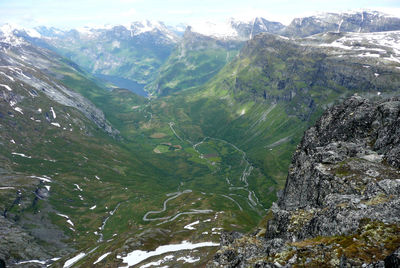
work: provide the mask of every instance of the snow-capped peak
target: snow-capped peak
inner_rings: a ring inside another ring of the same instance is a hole
[[[251,19],[248,17],[242,19],[230,18],[226,21],[222,22],[200,22],[196,23],[191,26],[191,31],[199,33],[203,35],[209,36],[220,39],[228,39],[243,40],[247,40],[251,38],[255,35],[262,32],[268,32],[275,33],[284,26],[280,23],[276,22],[268,21],[260,17],[252,17]]]
[[[209,36],[217,38],[221,38],[226,39],[233,38],[238,36],[238,34],[237,30],[232,27],[232,19],[229,20],[224,22],[213,22],[209,21],[194,23],[191,27],[191,31],[194,32],[199,33],[203,35]]]
[[[152,21],[146,20],[142,21],[132,22],[130,26],[130,30],[132,30],[135,36],[146,32],[150,32],[158,30],[163,32],[168,31],[169,31],[165,25],[161,22],[157,21]]]
[[[24,42],[22,38],[17,37],[15,34],[19,29],[18,28],[20,27],[10,24],[5,24],[1,26],[0,27],[0,42],[6,43],[12,46],[18,46],[22,44]]]

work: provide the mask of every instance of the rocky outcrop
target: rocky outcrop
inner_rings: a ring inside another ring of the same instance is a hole
[[[374,102],[354,95],[342,103],[327,110],[314,127],[307,130],[293,157],[284,191],[277,202],[271,208],[266,216],[265,224],[255,236],[244,236],[236,234],[225,234],[222,238],[221,248],[209,267],[290,267],[295,265],[314,267],[398,267],[400,240],[400,97],[395,97],[387,100]]]
[[[16,260],[49,259],[51,255],[41,246],[36,242],[35,238],[22,229],[17,225],[8,220],[2,216],[0,216],[0,236],[1,240],[0,247],[0,260],[4,261],[5,264],[10,265]],[[33,267],[39,267],[37,266],[30,266]],[[1,266],[1,261],[0,262],[0,268]]]

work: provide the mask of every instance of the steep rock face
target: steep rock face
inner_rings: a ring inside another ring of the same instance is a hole
[[[355,96],[328,110],[315,125],[306,132],[293,157],[284,191],[267,214],[265,226],[254,236],[243,236],[236,234],[225,234],[222,239],[222,247],[210,267],[229,266],[246,267],[250,265],[257,267],[275,267],[297,265],[318,265],[347,267],[354,266],[382,267],[387,263],[399,261],[395,251],[400,247],[400,135],[400,97],[375,102]]]

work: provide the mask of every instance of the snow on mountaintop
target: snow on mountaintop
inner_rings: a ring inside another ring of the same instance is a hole
[[[372,15],[379,17],[399,17],[394,15],[388,14],[387,13],[375,10],[365,9],[355,9],[353,10],[348,10],[341,12],[324,12],[310,13],[310,14],[295,18],[296,19],[302,19],[308,17],[310,17],[323,20],[333,16],[348,16],[357,15],[363,13],[369,14]]]
[[[41,38],[41,34],[37,31],[34,29],[23,29],[30,37],[35,38]]]
[[[34,29],[30,29],[17,26],[18,25],[9,24],[5,24],[1,26],[0,27],[0,42],[6,43],[12,46],[20,46],[20,45],[25,43],[24,39],[20,36],[27,36],[33,38],[41,38],[41,34]]]
[[[400,31],[389,31],[387,32],[361,33],[351,33],[347,34],[331,43],[325,44],[321,44],[320,46],[336,47],[341,48],[347,50],[366,50],[366,49],[385,52],[387,50],[380,49],[376,47],[382,46],[390,48],[396,55],[400,56]],[[310,37],[311,40],[314,37]]]
[[[242,19],[234,18],[230,18],[229,20],[222,22],[199,22],[191,25],[191,31],[196,32],[203,35],[210,36],[215,38],[245,40],[252,38],[255,35],[259,33],[264,32],[276,33],[284,27],[281,23],[266,20],[260,17],[252,17],[250,20],[248,17]]]
[[[12,46],[19,46],[25,42],[20,38],[16,36],[14,34],[17,28],[16,26],[9,24],[5,24],[0,27],[0,42],[6,43]]]
[[[82,27],[74,29],[82,36],[88,38],[96,37],[101,34],[105,31],[108,31],[119,28],[130,32],[131,37],[139,35],[150,32],[160,32],[164,34],[168,39],[175,40],[176,38],[173,33],[163,22],[145,20],[143,21],[136,21],[129,24],[125,24],[113,25],[109,24],[103,25],[89,25]],[[54,31],[48,33],[51,34],[46,34],[47,32],[43,31],[43,34],[50,38]],[[45,26],[40,28],[46,30]],[[65,33],[67,32],[60,31],[60,33]]]
[[[230,38],[238,36],[238,34],[237,30],[232,27],[231,20],[224,22],[199,22],[192,25],[191,26],[191,31],[202,34],[203,35],[210,36],[218,38]]]
[[[339,57],[348,56],[346,57],[374,58],[387,64],[392,65],[399,69],[400,57],[400,31],[389,31],[385,32],[359,33],[349,32],[351,33],[325,33],[321,35],[314,35],[303,39],[305,47],[310,45],[329,48],[328,53]]]
[[[147,32],[150,32],[158,30],[164,32],[169,31],[167,27],[164,24],[164,23],[157,21],[153,21],[146,20],[142,21],[134,22],[130,25],[130,28],[136,36],[137,35]]]

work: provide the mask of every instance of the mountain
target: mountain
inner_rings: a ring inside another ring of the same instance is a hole
[[[126,26],[120,25],[94,28],[86,27],[66,31],[62,31],[50,28],[40,27],[35,29],[43,36],[39,41],[44,41],[50,48],[73,61],[89,72],[113,83],[120,87],[128,84],[133,91],[143,95],[146,95],[143,91],[144,84],[148,82],[154,75],[157,70],[169,56],[175,47],[179,37],[162,23],[158,22],[143,21],[141,22],[135,22]]]
[[[160,68],[156,80],[146,86],[146,91],[150,92],[155,95],[162,96],[169,95],[176,92],[193,87],[199,86],[205,83],[214,76],[228,63],[238,54],[239,49],[243,46],[243,42],[232,40],[219,39],[193,32],[190,25],[186,30],[176,50],[172,53],[168,59]]]
[[[0,138],[1,164],[0,172],[1,228],[0,235],[2,239],[0,250],[0,258],[10,265],[19,260],[44,259],[54,263],[54,255],[63,255],[71,253],[72,249],[65,240],[70,236],[64,230],[72,231],[62,224],[50,220],[57,214],[56,203],[60,204],[59,198],[55,193],[54,188],[63,187],[70,182],[62,181],[69,167],[64,162],[78,166],[78,158],[94,149],[89,140],[100,142],[117,137],[118,133],[105,118],[103,113],[88,100],[59,81],[61,77],[76,72],[72,66],[53,53],[35,47],[16,35],[14,28],[6,27],[0,30],[0,99],[0,117],[2,134]],[[58,175],[61,183],[55,183]],[[53,79],[56,72],[59,79]]]
[[[234,145],[223,140],[209,138],[196,145],[180,138],[180,122],[175,124],[158,111],[166,106],[161,102],[146,99],[124,89],[107,90],[100,82],[67,59],[49,50],[37,46],[20,36],[20,32],[1,33],[0,66],[0,124],[3,134],[0,138],[1,163],[0,176],[0,225],[0,260],[12,267],[19,265],[43,267],[50,264],[58,266],[78,265],[83,266],[118,266],[133,261],[128,257],[138,251],[155,250],[159,247],[176,244],[178,248],[170,262],[183,264],[194,258],[204,265],[215,251],[220,230],[232,226],[246,232],[260,220],[268,199],[258,199],[258,186],[265,178],[259,169],[247,161],[246,154]],[[163,255],[143,260],[147,263]],[[199,249],[194,252],[187,251],[193,247]]]
[[[151,81],[153,86],[145,86],[150,93],[157,94],[177,91],[184,86],[190,85],[194,86],[206,81],[218,71],[233,57],[240,46],[238,43],[244,41],[261,32],[270,32],[275,33],[282,29],[283,25],[277,22],[271,22],[261,18],[256,18],[251,21],[243,21],[231,19],[225,23],[199,23],[188,27],[188,31],[202,35],[204,40],[208,37],[211,44],[202,43],[202,49],[197,49],[196,55],[185,54],[183,50],[187,51],[187,45],[190,41],[190,33],[182,36],[183,24],[176,27],[167,26],[160,22],[143,21],[139,22],[134,22],[127,26],[110,26],[95,28],[85,27],[68,31],[63,31],[53,28],[37,27],[36,31],[42,36],[30,40],[36,44],[51,49],[72,60],[89,72],[120,87],[126,87],[142,95],[146,95],[142,88]],[[196,79],[185,79],[185,83],[177,82],[169,82],[168,88],[175,83],[179,84],[165,90],[162,80],[172,75],[166,73],[166,69],[179,72],[184,76],[186,67],[190,70],[189,78],[195,75]],[[201,63],[192,64],[194,59],[199,59]]]
[[[397,41],[400,37],[400,32],[387,32],[374,34],[338,33],[328,33],[301,39],[287,39],[283,37],[269,34],[261,34],[249,41],[241,51],[237,60],[227,67],[227,72],[234,72],[236,75],[221,81],[230,90],[238,100],[242,99],[255,98],[268,100],[292,102],[301,105],[290,112],[291,114],[307,118],[307,111],[312,111],[315,103],[327,103],[350,90],[368,92],[375,94],[386,91],[390,92],[398,88],[399,56],[397,46]],[[220,83],[218,87],[224,87]]]
[[[227,21],[218,23],[214,22],[201,22],[191,25],[191,31],[207,36],[219,39],[223,39],[238,40],[245,41],[250,39],[254,36],[260,33],[264,32],[273,33],[277,33],[283,29],[285,26],[278,22],[269,21],[263,18],[259,17],[255,17],[254,19],[246,21],[232,18]]]
[[[204,266],[216,253],[221,230],[251,232],[277,198],[277,194],[285,185],[291,157],[306,130],[330,107],[355,94],[366,97],[371,101],[356,98],[346,102],[355,117],[354,128],[341,127],[346,133],[333,131],[336,123],[326,131],[341,137],[348,132],[359,136],[371,118],[359,117],[365,111],[376,111],[378,117],[388,114],[388,120],[365,134],[372,135],[391,132],[392,111],[396,113],[396,97],[384,104],[373,100],[399,95],[400,72],[399,31],[364,33],[327,32],[300,38],[290,38],[268,33],[261,33],[246,41],[233,38],[219,38],[201,34],[189,28],[166,57],[148,78],[147,89],[154,94],[149,99],[100,80],[84,68],[58,53],[47,36],[69,35],[72,43],[76,41],[107,46],[118,39],[131,41],[131,26],[91,28],[63,32],[50,28],[37,29],[40,33],[9,26],[0,36],[0,99],[0,127],[3,134],[0,138],[0,204],[1,218],[0,242],[0,257],[8,266],[27,265],[47,266],[108,267],[140,265]],[[301,189],[299,178],[292,174],[293,185],[285,194],[287,203],[278,202],[279,208],[291,213],[298,197],[293,189]],[[303,150],[324,153],[311,146],[320,145],[328,151],[338,149],[338,159],[343,156],[341,148],[325,146],[322,132],[317,132],[317,139],[308,136],[311,145]],[[372,144],[358,146],[363,137],[354,136],[355,158],[370,154]],[[396,148],[391,152],[393,136],[387,135],[388,144],[378,148],[387,155],[386,161],[397,161]],[[158,25],[155,30],[137,30],[136,41],[156,36],[150,44],[158,43]],[[323,122],[328,122],[329,116],[348,122],[336,112],[348,110],[333,108]],[[396,238],[394,230],[379,225],[372,225],[373,230],[383,229]],[[153,29],[146,22],[133,27]],[[306,190],[316,195],[311,180]],[[301,173],[302,157],[296,162],[300,169],[290,169]],[[327,192],[318,192],[321,197]]]
[[[314,126],[307,130],[293,157],[285,187],[277,202],[271,208],[257,233],[252,236],[244,236],[238,233],[223,233],[221,241],[222,247],[208,267],[248,267],[317,266],[395,267],[399,264],[400,220],[399,199],[400,183],[399,179],[400,167],[399,159],[400,145],[399,135],[400,129],[400,101],[398,97],[374,102],[355,96],[338,105],[327,110]]]
[[[60,125],[52,121],[57,119],[53,108],[50,112],[42,107],[34,107],[35,103],[34,99],[40,95],[44,94],[48,100],[58,105],[75,108],[98,126],[109,134],[114,136],[118,133],[105,118],[103,112],[96,107],[87,99],[60,83],[55,82],[48,74],[55,75],[55,69],[65,70],[73,70],[74,67],[62,62],[62,58],[54,59],[55,55],[48,51],[39,49],[19,37],[21,30],[13,30],[9,27],[3,27],[0,31],[0,40],[4,53],[0,54],[3,65],[2,79],[3,95],[4,102],[9,105],[9,110],[14,110],[24,115],[23,110],[18,107],[19,103],[28,99],[32,100],[24,103],[24,107],[28,109],[29,113],[34,112],[38,114],[44,113],[47,117],[44,123]],[[58,65],[56,59],[61,62]],[[59,120],[63,117],[64,116],[59,116]],[[41,61],[36,60],[40,57]]]
[[[232,19],[224,23],[212,23],[210,22],[200,23],[187,27],[185,32],[175,51],[170,56],[168,60],[161,66],[155,79],[146,87],[146,91],[156,95],[166,95],[186,89],[203,85],[213,77],[228,63],[235,58],[245,41],[260,33],[266,32],[275,33],[282,29],[283,25],[277,22],[271,22],[261,18],[255,18],[250,21],[244,21]]]
[[[292,22],[281,31],[282,35],[290,37],[304,37],[319,33],[330,32],[371,32],[394,31],[400,30],[400,18],[392,16],[376,11],[355,11],[357,12],[339,13],[322,13],[318,15],[294,19]]]
[[[195,144],[207,137],[224,140],[245,151],[248,159],[265,177],[264,181],[252,180],[259,188],[253,188],[258,198],[268,205],[275,198],[273,191],[284,186],[286,174],[290,163],[290,156],[296,149],[296,145],[300,140],[303,133],[321,114],[326,108],[343,99],[356,93],[371,98],[379,98],[383,96],[399,95],[399,55],[394,45],[399,36],[398,31],[385,33],[328,33],[301,39],[291,39],[266,33],[258,35],[248,42],[241,50],[238,56],[225,66],[219,73],[202,85],[184,90],[179,93],[152,100],[152,113],[157,116],[158,124],[166,126],[172,121],[178,130],[178,134],[181,139]]]

